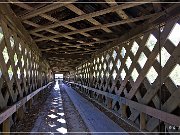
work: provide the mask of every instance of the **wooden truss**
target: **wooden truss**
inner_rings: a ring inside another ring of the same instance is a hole
[[[103,4],[93,4],[80,3],[78,6],[78,1],[72,0],[67,3],[60,3],[40,4],[33,6],[29,4],[25,3],[15,3],[17,2],[21,2],[17,0],[13,1],[9,0],[9,2],[12,2],[12,8],[16,14],[21,20],[40,48],[43,52],[49,54],[49,52],[64,54],[64,52],[74,55],[75,54],[92,54],[96,51],[103,46],[117,39],[118,37],[124,35],[122,34],[129,31],[122,27],[125,26],[130,28],[127,29],[133,29],[137,27],[139,22],[143,22],[149,20],[153,24],[154,21],[167,13],[162,10],[161,4],[156,3],[152,4],[150,0],[145,0],[141,2],[126,3],[120,4],[113,0],[105,0]],[[138,10],[140,15],[136,15],[136,17],[132,17],[133,15],[125,13],[125,9],[127,11],[130,9],[134,9]],[[83,4],[90,8],[95,8],[92,6],[101,6],[101,10],[96,10],[92,12],[84,9],[82,7]],[[59,18],[60,14],[66,13],[66,10],[73,15],[64,20]],[[102,20],[97,18],[102,18],[101,16],[113,17],[119,18],[118,20],[109,22],[107,21],[101,21],[107,19],[105,17]],[[105,37],[100,37],[95,33],[101,31],[103,36],[108,35]],[[80,26],[82,22],[90,24],[90,26]],[[147,9],[143,8],[143,5],[150,5]],[[53,15],[57,12],[59,15]],[[116,33],[114,29],[119,30]],[[19,7],[18,10],[14,8]],[[69,66],[74,66],[73,64]],[[23,13],[20,12],[23,11]]]

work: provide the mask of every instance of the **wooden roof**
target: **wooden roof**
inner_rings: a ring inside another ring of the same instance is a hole
[[[43,56],[49,61],[51,67],[55,70],[64,71],[73,69],[83,61],[91,57],[93,53],[105,47],[109,44],[133,29],[149,21],[152,23],[156,21],[160,16],[164,15],[166,10],[171,7],[175,6],[175,4],[169,3],[149,3],[154,0],[144,0],[146,3],[136,1],[123,3],[118,0],[86,0],[86,3],[82,0],[61,0],[45,0],[49,3],[40,3],[44,0],[35,0],[31,1],[32,3],[28,2],[28,0],[9,0],[11,7],[15,13],[19,18],[23,24],[26,29],[34,40],[39,48],[42,52]]]

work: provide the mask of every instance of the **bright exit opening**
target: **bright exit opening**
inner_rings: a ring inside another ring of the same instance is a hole
[[[55,79],[63,79],[63,74],[55,74]]]

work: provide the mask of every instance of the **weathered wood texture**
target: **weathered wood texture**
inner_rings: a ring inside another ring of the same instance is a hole
[[[65,80],[73,82],[72,85],[78,87],[78,89],[87,94],[87,95],[108,108],[111,109],[120,116],[129,120],[130,120],[143,131],[164,131],[171,132],[178,131],[180,122],[180,96],[179,92],[180,78],[179,74],[180,68],[179,62],[180,58],[180,39],[177,35],[177,31],[180,29],[179,16],[168,21],[162,25],[155,28],[143,34],[123,43],[119,43],[118,45],[95,56],[91,59],[77,67],[75,72],[71,72],[65,76]],[[176,125],[176,129],[170,128]]]
[[[28,0],[21,1],[19,0],[7,0],[12,3],[10,5],[15,14],[19,17],[21,21],[41,50],[44,54],[51,55],[49,53],[60,54],[64,60],[58,60],[58,57],[50,56],[52,57],[46,57],[49,61],[50,65],[54,71],[59,71],[72,70],[83,61],[86,59],[84,58],[79,58],[79,60],[66,58],[62,55],[71,54],[73,59],[76,54],[93,55],[96,51],[100,50],[109,44],[110,42],[117,41],[117,39],[123,39],[124,36],[128,37],[128,33],[130,33],[129,37],[130,36],[134,36],[138,30],[146,29],[152,27],[157,20],[163,17],[168,17],[169,13],[169,8],[178,8],[179,4],[160,4],[156,3],[152,4],[153,0],[144,0],[140,2],[137,0],[133,1],[130,3],[120,3],[114,0],[94,1],[88,0],[88,2],[84,2],[80,0],[71,0],[66,3],[60,3],[65,1],[59,1],[55,4],[53,0],[52,3],[38,3],[34,4],[24,3]],[[137,30],[134,30],[135,29],[143,24],[143,27]],[[65,63],[59,69],[61,63]]]
[[[22,33],[24,32],[20,31],[24,29],[21,23],[21,30],[17,28],[19,27],[15,27],[17,24],[17,20],[9,20],[15,16],[8,17],[7,18],[8,14],[2,14],[4,13],[4,9],[0,10],[0,65],[0,113],[1,113],[5,110],[19,101],[31,93],[35,90],[43,86],[53,79],[53,75],[51,71],[47,62],[47,61],[41,59],[36,45],[36,48],[32,47],[29,41],[25,40],[29,37],[22,37]],[[23,113],[23,108],[20,108],[18,112],[19,112],[17,116],[21,117]],[[5,132],[6,130],[8,120],[7,121],[3,126],[4,130]],[[9,119],[12,119],[11,116]]]

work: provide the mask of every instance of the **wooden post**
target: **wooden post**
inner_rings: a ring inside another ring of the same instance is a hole
[[[146,114],[142,112],[140,114],[140,130],[141,130],[145,129],[146,125]]]
[[[17,113],[17,118],[18,120],[22,120],[24,116],[24,110],[22,105],[18,110]]]
[[[3,122],[3,126],[2,129],[3,135],[10,135],[10,118],[8,118]],[[4,134],[4,132],[5,132],[5,133]]]
[[[121,104],[121,115],[124,119],[125,118],[127,117],[126,112],[126,108],[128,107],[124,104]]]

